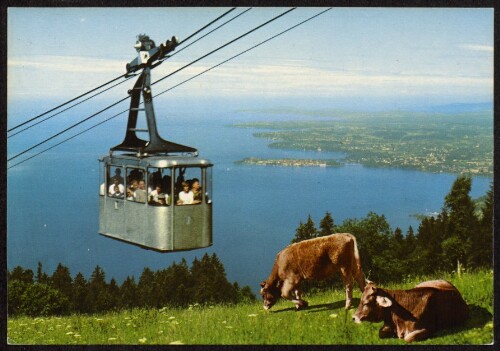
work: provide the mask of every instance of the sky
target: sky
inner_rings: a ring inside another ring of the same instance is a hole
[[[429,101],[437,104],[491,102],[493,98],[493,9],[415,8],[334,8],[320,16],[221,66],[169,92],[172,97],[188,94],[195,97],[254,98],[319,98],[350,101],[368,100],[407,101]],[[8,103],[12,104],[34,98],[63,102],[124,73],[126,63],[137,57],[133,47],[138,33],[146,33],[158,44],[175,35],[181,41],[230,8],[8,8]],[[283,12],[289,8],[253,8],[235,20],[171,58],[153,71],[153,82]],[[320,12],[323,8],[299,8],[156,85],[153,92],[160,92]],[[109,99],[126,97],[126,88],[120,87],[109,92]],[[218,23],[222,23],[248,8],[236,9]]]

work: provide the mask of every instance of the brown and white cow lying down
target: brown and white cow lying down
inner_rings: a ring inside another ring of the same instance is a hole
[[[367,284],[362,295],[358,308],[353,316],[353,320],[357,323],[364,321],[377,322],[384,321],[383,325],[379,331],[380,338],[393,337],[403,338],[407,342],[423,340],[430,336],[435,331],[463,323],[468,318],[468,308],[459,291],[449,282],[441,280],[429,281],[418,284],[415,288],[407,290],[389,290],[376,287],[373,283]]]
[[[271,273],[266,281],[262,281],[260,293],[264,301],[264,309],[270,309],[276,302],[280,296],[290,300],[295,303],[297,309],[307,306],[307,302],[301,298],[300,282],[304,280],[323,280],[332,276],[335,272],[340,271],[346,286],[346,309],[350,308],[352,299],[352,283],[353,277],[357,282],[362,292],[367,282],[362,270],[355,237],[350,234],[342,233],[302,241],[288,246],[277,254]]]

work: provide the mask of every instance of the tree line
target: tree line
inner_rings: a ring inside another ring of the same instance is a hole
[[[404,236],[401,228],[392,229],[384,216],[370,211],[364,219],[347,219],[337,226],[330,212],[326,212],[317,229],[310,215],[305,223],[301,221],[296,231],[292,243],[312,238],[338,233],[351,233],[356,237],[363,269],[369,279],[379,283],[396,282],[411,276],[431,275],[441,272],[459,271],[466,269],[472,270],[493,267],[493,191],[492,186],[479,203],[470,197],[472,178],[462,174],[454,182],[449,193],[445,197],[443,206],[440,212],[432,216],[423,216],[416,232],[410,225]],[[341,283],[337,278],[327,282],[306,284],[306,288],[321,288],[329,286],[333,283]]]
[[[97,265],[88,280],[80,272],[72,279],[69,269],[60,263],[51,276],[43,271],[42,263],[38,263],[37,273],[19,266],[8,272],[8,314],[36,316],[59,315],[74,313],[98,313],[114,310],[140,308],[186,307],[195,304],[233,304],[244,301],[255,301],[256,297],[248,286],[240,288],[237,282],[231,283],[226,279],[225,268],[215,253],[211,255],[205,254],[201,259],[195,258],[190,268],[184,258],[180,263],[174,263],[167,268],[154,271],[145,267],[137,283],[134,276],[128,276],[120,286],[113,277],[107,284],[105,271]]]

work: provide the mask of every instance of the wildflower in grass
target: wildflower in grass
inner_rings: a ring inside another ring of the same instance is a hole
[[[74,334],[75,339],[76,338],[80,338],[82,336],[79,334]]]
[[[75,333],[71,331],[69,332],[67,332],[66,335],[72,335]]]
[[[247,316],[251,317],[255,317],[258,315],[256,314],[250,314]]]
[[[146,343],[147,339],[148,338],[143,337],[145,338],[142,338],[137,341],[140,341],[138,342],[142,344]]]
[[[329,315],[331,316],[329,317],[333,318],[337,318],[338,316],[338,314],[334,313]]]
[[[158,331],[158,334],[163,334],[164,332],[165,331],[162,330]]]
[[[171,342],[168,344],[173,345],[183,345],[184,343],[182,341],[178,340],[176,341]]]
[[[115,337],[112,337],[108,338],[108,341],[115,341],[118,339]]]
[[[101,318],[95,318],[95,320],[99,322],[104,320]]]
[[[173,316],[171,316],[167,319],[172,320],[176,318]]]

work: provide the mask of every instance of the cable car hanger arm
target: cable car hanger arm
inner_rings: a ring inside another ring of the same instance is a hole
[[[156,47],[154,41],[144,34],[139,34],[135,45],[134,46],[139,54],[136,58],[126,65],[127,75],[129,75],[141,69],[148,67],[152,68],[162,63],[162,59],[166,59],[168,53],[174,50],[179,43],[176,37],[174,36],[170,39]]]

